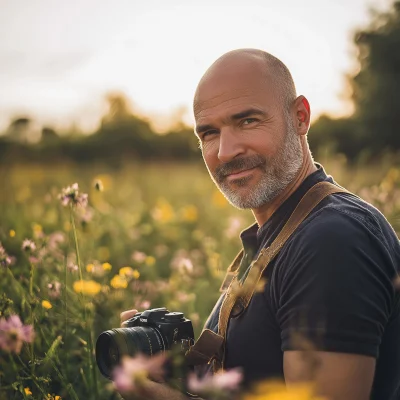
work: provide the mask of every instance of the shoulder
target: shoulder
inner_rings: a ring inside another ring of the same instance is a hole
[[[310,215],[299,227],[281,251],[276,260],[277,269],[274,275],[280,285],[293,284],[303,279],[317,282],[323,286],[334,287],[335,282],[340,286],[344,286],[343,279],[350,285],[356,285],[361,278],[374,278],[375,283],[384,281],[389,290],[392,286],[392,281],[396,275],[399,261],[399,243],[390,226],[376,209],[356,197],[347,195],[334,195]],[[390,240],[397,241],[397,248],[389,244]]]
[[[391,237],[395,235],[390,225],[383,215],[375,208],[361,199],[352,195],[340,193],[329,196],[300,226],[298,230],[293,236],[294,243],[298,243],[304,248],[311,246],[335,247],[344,246],[347,248],[350,246],[367,247],[371,250],[371,245],[382,248],[387,248]]]

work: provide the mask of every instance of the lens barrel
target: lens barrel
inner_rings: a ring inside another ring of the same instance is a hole
[[[147,326],[135,326],[137,327],[112,329],[101,333],[96,342],[96,360],[100,371],[107,379],[112,379],[112,371],[121,361],[124,355],[133,357],[138,353],[142,353],[146,355],[151,356],[161,351],[166,351],[166,345],[161,334],[156,328]]]

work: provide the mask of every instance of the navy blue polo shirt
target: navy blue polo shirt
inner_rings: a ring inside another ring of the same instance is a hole
[[[283,352],[289,350],[303,350],[310,345],[316,350],[365,355],[377,358],[372,399],[400,399],[400,309],[399,292],[392,286],[400,268],[400,242],[386,218],[373,206],[350,194],[339,193],[329,196],[320,203],[297,229],[265,271],[266,284],[264,290],[255,294],[245,312],[229,322],[227,333],[225,367],[229,369],[236,367],[243,367],[246,385],[270,378],[283,378]],[[245,255],[240,266],[240,277],[245,278],[249,264],[257,256],[261,249],[270,245],[286,222],[303,195],[315,184],[322,181],[335,182],[318,163],[317,168],[279,208],[260,229],[256,224],[240,233]],[[218,318],[222,295],[207,322],[207,328],[217,331]]]

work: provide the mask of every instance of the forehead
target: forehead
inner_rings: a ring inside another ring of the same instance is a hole
[[[245,108],[254,108],[263,109],[271,105],[273,98],[273,90],[272,85],[265,72],[258,68],[229,68],[217,73],[206,75],[200,83],[196,91],[193,110],[195,119],[197,124],[202,120],[211,118],[223,117],[233,113],[242,111]]]

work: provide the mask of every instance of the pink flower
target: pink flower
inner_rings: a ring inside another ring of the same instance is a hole
[[[186,252],[184,251],[177,251],[175,255],[170,264],[172,268],[183,274],[185,274],[193,272],[193,264],[190,258],[186,256]]]
[[[78,265],[71,261],[70,260],[67,264],[68,271],[69,269],[71,272],[75,272],[79,270],[79,269]]]
[[[140,354],[133,358],[124,356],[121,365],[116,367],[113,372],[113,378],[116,389],[121,392],[131,392],[139,388],[144,383],[147,378],[150,378],[156,381],[162,381],[165,373],[164,368],[165,356],[162,352],[150,357]]]
[[[143,300],[143,301],[139,303],[138,309],[145,310],[149,309],[151,305],[151,302],[148,300]]]
[[[60,200],[62,205],[65,206],[73,205],[74,206],[79,205],[84,208],[87,206],[88,202],[88,195],[86,194],[80,194],[79,191],[79,187],[77,183],[75,183],[72,185],[62,189],[62,191],[58,196]]]
[[[42,249],[43,251],[43,257],[46,256],[50,256],[57,259],[58,260],[62,260],[64,256],[64,254],[60,247],[65,241],[65,235],[61,232],[56,231],[56,232],[51,233],[47,238],[47,240],[46,247]]]
[[[36,246],[34,242],[33,241],[29,239],[25,239],[22,243],[22,250],[27,251],[25,252],[30,252],[30,253],[36,250]]]
[[[19,354],[20,352],[24,341],[30,343],[34,340],[34,331],[32,325],[23,325],[18,315],[12,315],[9,319],[1,318],[0,321],[0,349],[1,349],[7,352],[14,352]]]
[[[7,267],[11,265],[12,261],[11,257],[7,254],[4,248],[0,242],[0,266],[5,267]]]
[[[196,296],[194,293],[189,293],[181,291],[177,291],[176,294],[176,299],[177,299],[179,303],[185,303],[194,300]]]
[[[231,370],[224,372],[217,373],[213,375],[209,374],[202,378],[198,378],[194,373],[190,374],[188,380],[188,387],[189,391],[198,394],[211,394],[222,393],[226,391],[232,392],[238,389],[241,382],[243,378],[242,372],[238,369],[231,369]]]
[[[56,281],[51,283],[50,283],[47,285],[48,289],[48,293],[51,298],[55,299],[61,296],[61,283]]]
[[[47,239],[47,247],[50,252],[58,251],[61,244],[65,242],[65,234],[62,232],[57,231],[50,234]]]
[[[131,256],[132,260],[138,263],[143,263],[146,259],[147,255],[143,252],[138,251],[134,251]]]
[[[225,231],[225,235],[229,238],[231,239],[237,237],[238,234],[241,226],[242,224],[242,220],[239,218],[235,217],[231,217],[228,222],[228,226]]]

